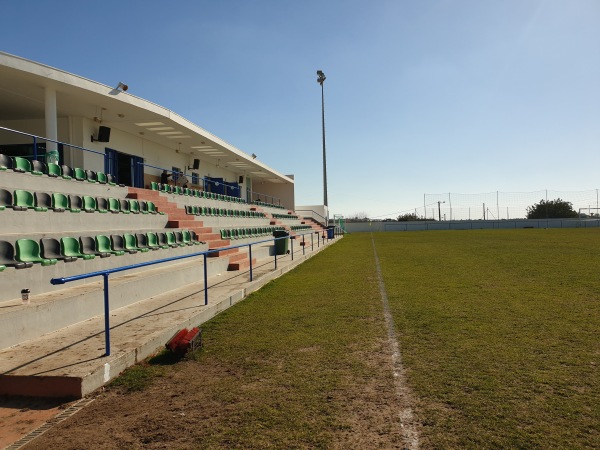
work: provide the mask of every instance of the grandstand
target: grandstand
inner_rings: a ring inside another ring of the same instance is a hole
[[[282,174],[171,111],[130,94],[122,82],[114,88],[66,72],[0,52],[0,263],[0,394],[73,397],[81,397],[117,376],[121,370],[155,352],[180,328],[201,323],[328,245],[334,236],[318,218],[327,216],[326,209],[296,212],[293,177]],[[80,275],[93,273],[93,277],[80,279]]]

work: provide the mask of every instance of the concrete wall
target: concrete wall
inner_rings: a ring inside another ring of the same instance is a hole
[[[58,140],[102,153],[108,148],[127,154],[144,158],[145,164],[170,169],[174,166],[180,168],[187,173],[190,183],[192,170],[186,170],[193,165],[193,159],[200,156],[177,152],[176,143],[170,148],[145,139],[142,135],[134,135],[111,127],[110,142],[106,143],[91,140],[92,135],[96,138],[100,124],[90,119],[79,117],[70,117],[58,119]],[[78,149],[65,148],[64,153],[65,164],[74,167],[80,167],[96,171],[104,171],[104,156],[93,153],[82,151]],[[217,165],[201,159],[199,170],[193,171],[198,173],[200,178],[207,177],[223,178],[227,182],[232,183],[238,181],[239,176],[244,174],[229,169],[224,163]],[[13,120],[0,122],[0,126],[40,136],[45,136],[45,120]],[[0,143],[13,144],[32,143],[32,137],[0,130]],[[145,185],[149,186],[151,181],[159,181],[161,170],[146,166],[144,170],[145,174]],[[245,188],[241,192],[245,195]]]
[[[315,220],[319,222],[324,222],[327,217],[328,212],[328,208],[323,205],[298,205],[295,209],[299,216],[304,217],[311,217]]]
[[[561,219],[529,220],[521,219],[523,220],[479,221],[454,221],[432,222],[362,222],[352,223],[346,222],[345,227],[348,232],[377,232],[400,231],[423,231],[448,230],[502,229],[543,228],[593,228],[600,227],[600,219]]]
[[[271,204],[272,199],[263,197],[265,195],[273,197],[280,199],[281,205],[285,206],[288,209],[295,210],[294,184],[272,183],[268,181],[263,181],[259,178],[252,178],[252,189],[256,197],[256,193],[264,194],[261,196],[261,200]],[[274,201],[277,205],[277,200]],[[287,176],[291,177],[293,176],[289,175]]]

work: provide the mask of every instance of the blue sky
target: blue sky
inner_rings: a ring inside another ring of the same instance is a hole
[[[316,79],[316,69],[324,70],[329,202],[332,214],[366,213],[371,217],[384,217],[423,206],[425,193],[529,192],[544,189],[574,191],[600,188],[600,2],[596,0],[459,0],[213,1],[39,1],[3,0],[2,50],[110,85],[123,81],[130,86],[129,92],[169,108],[281,172],[296,175],[296,204],[322,203],[321,91]]]

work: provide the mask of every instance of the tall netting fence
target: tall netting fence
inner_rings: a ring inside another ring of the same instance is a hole
[[[472,194],[451,193],[431,194],[424,194],[423,208],[415,208],[415,213],[423,219],[436,220],[488,220],[523,219],[527,217],[527,208],[537,204],[541,201],[550,201],[558,199],[572,203],[573,209],[584,217],[596,216],[600,213],[599,194],[599,189],[581,191],[564,191],[544,190],[529,192],[495,192]]]

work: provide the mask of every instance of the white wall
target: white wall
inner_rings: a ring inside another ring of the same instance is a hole
[[[300,216],[305,217],[313,217],[316,221],[322,222],[327,218],[328,208],[323,205],[299,205],[294,209]],[[311,214],[310,211],[314,211],[315,214]]]

